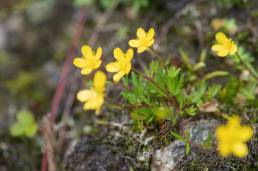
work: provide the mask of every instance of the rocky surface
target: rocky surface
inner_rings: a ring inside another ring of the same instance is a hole
[[[177,140],[176,140],[164,148],[158,150],[154,153],[154,157],[152,163],[152,170],[155,171],[170,171],[174,170],[175,166],[186,156],[185,149],[185,143],[181,141]],[[189,132],[190,140],[195,144],[201,145],[208,137],[210,133],[212,136],[214,143],[214,132],[216,127],[219,123],[219,121],[212,119],[213,120],[208,120],[192,121],[183,126],[181,132]],[[192,152],[191,155],[193,155]]]
[[[104,142],[100,139],[96,138],[86,137],[82,139],[73,147],[73,149],[66,159],[66,166],[65,166],[68,170],[75,171],[129,171],[130,167],[134,165],[134,161],[128,156],[126,156],[120,148],[110,142]]]
[[[168,171],[173,170],[173,169],[176,165],[185,155],[185,146],[184,142],[177,140],[176,140],[166,147],[162,149],[160,149],[155,152],[152,164],[152,170],[155,171]]]
[[[204,119],[197,121],[193,121],[188,123],[184,126],[183,127],[182,133],[187,131],[188,132],[190,136],[190,140],[194,143],[197,144],[201,144],[208,138],[209,134],[212,136],[213,143],[214,143],[215,137],[214,138],[215,129],[220,122],[219,121],[214,119],[209,120],[205,120]]]
[[[114,142],[119,140],[113,139],[112,141],[108,140],[107,136],[103,138],[98,138],[86,137],[78,141],[66,158],[66,168],[70,170],[77,171],[101,171],[106,170],[111,171],[115,170],[124,171],[130,170],[130,168],[137,168],[134,160],[136,160],[125,154],[125,150]],[[148,156],[150,155],[153,157],[146,157],[149,159],[153,158],[151,163],[150,170],[157,171],[170,171],[174,169],[178,163],[182,162],[186,156],[185,149],[185,143],[179,140],[173,140],[168,146],[158,149],[153,152],[151,146],[149,149]],[[211,120],[206,120],[192,121],[184,125],[181,131],[182,132],[188,131],[192,142],[197,144],[201,144],[207,139],[209,134],[214,135],[214,131],[216,127],[219,123],[219,121],[213,119]],[[192,151],[190,155],[195,155]]]

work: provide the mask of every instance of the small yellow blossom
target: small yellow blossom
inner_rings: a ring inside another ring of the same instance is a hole
[[[248,153],[248,148],[246,144],[247,141],[251,138],[253,134],[253,130],[248,126],[241,126],[240,123],[240,117],[235,115],[229,118],[227,124],[225,125],[221,125],[217,127],[215,134],[218,140],[218,150],[221,155],[225,157],[226,157],[232,153],[236,156],[239,157],[245,157]]]
[[[97,50],[96,55],[95,53],[91,48],[90,46],[85,45],[81,47],[81,52],[83,56],[84,57],[78,58],[77,57],[73,60],[73,64],[77,67],[81,69],[81,74],[85,75],[89,74],[94,70],[100,67],[100,66],[102,62],[100,59],[102,54],[102,49],[100,46]]]
[[[132,49],[128,49],[126,53],[122,53],[124,52],[119,48],[115,48],[113,52],[114,54],[114,58],[117,60],[114,62],[112,62],[106,65],[106,70],[109,72],[118,72],[113,76],[113,80],[116,82],[117,82],[125,75],[129,74],[129,73],[131,69],[131,61],[133,57],[133,53],[134,54]]]
[[[225,24],[225,19],[222,19],[216,18],[211,21],[211,26],[214,30],[218,30],[222,28]]]
[[[216,52],[218,56],[223,57],[227,56],[228,55],[232,55],[236,53],[237,51],[237,47],[234,41],[233,41],[229,38],[227,38],[225,34],[221,32],[218,32],[215,37],[216,37],[217,44],[213,45],[211,49]]]
[[[98,71],[94,76],[93,81],[93,85],[91,89],[82,90],[78,92],[77,97],[78,100],[85,103],[84,106],[84,110],[96,110],[96,114],[99,114],[100,112],[101,106],[103,105],[104,101],[105,84],[106,80],[106,76],[102,71]]]
[[[138,48],[137,51],[139,53],[141,53],[147,50],[153,45],[155,40],[154,41],[155,30],[152,28],[150,28],[148,32],[144,32],[146,31],[142,28],[138,28],[137,31],[137,39],[133,39],[129,41],[129,45],[132,47]]]

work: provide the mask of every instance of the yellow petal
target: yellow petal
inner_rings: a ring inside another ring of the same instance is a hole
[[[153,39],[155,34],[155,30],[152,28],[150,28],[147,35],[147,39],[149,40]]]
[[[233,41],[232,43],[230,51],[231,56],[232,55],[236,53],[237,51],[237,47]]]
[[[130,63],[126,66],[125,70],[125,74],[128,74],[130,72],[131,68],[131,63]]]
[[[232,147],[233,154],[236,155],[236,156],[241,158],[246,156],[248,153],[248,148],[246,144],[239,142],[238,143],[234,143]]]
[[[95,69],[99,68],[102,62],[101,60],[98,60],[95,64],[94,70]]]
[[[94,97],[94,92],[91,90],[82,90],[78,92],[77,95],[77,99],[82,102],[84,102],[88,100],[93,97]]]
[[[243,126],[238,130],[238,134],[241,140],[244,141],[244,142],[250,140],[253,135],[253,129],[248,126]]]
[[[102,48],[100,46],[97,50],[95,57],[96,55],[96,59],[100,59],[102,54]]]
[[[228,39],[224,33],[220,32],[218,32],[215,37],[216,37],[216,41],[219,43],[224,44],[228,42]]]
[[[128,61],[131,61],[132,57],[133,59],[134,52],[131,48],[129,49],[128,49],[126,53],[126,57]]]
[[[119,71],[118,73],[113,76],[113,81],[116,82],[120,81],[120,80],[124,75],[125,73],[123,71]]]
[[[81,74],[86,75],[91,73],[92,71],[92,69],[87,67],[88,68],[84,68],[81,70]]]
[[[149,48],[145,46],[142,46],[138,48],[137,51],[139,53],[141,53],[147,50]]]
[[[99,71],[94,75],[93,84],[93,85],[95,89],[98,93],[102,93],[102,91],[104,91],[106,79],[106,76],[104,72],[100,71]]]
[[[91,99],[84,104],[84,109],[87,110],[95,110],[101,107],[104,102],[104,97],[102,96],[97,96],[96,98],[92,99]]]
[[[139,40],[133,39],[129,41],[129,46],[134,47],[139,47],[140,45],[140,44]]]
[[[151,47],[154,43],[154,39],[151,40],[146,43],[146,46]]]
[[[146,37],[146,33],[144,29],[142,28],[138,28],[137,31],[137,37],[140,38],[145,38]]]
[[[90,56],[94,55],[93,54],[91,47],[87,45],[83,45],[85,46],[82,46],[81,51],[84,57]]]
[[[240,126],[241,120],[242,119],[238,116],[236,115],[232,115],[234,116],[229,117],[228,121],[228,125],[231,127],[233,127]]]
[[[226,157],[231,153],[231,145],[226,143],[223,143],[219,142],[218,145],[218,150],[221,156]]]
[[[221,140],[219,139],[224,139],[227,135],[226,127],[223,125],[221,125],[217,127],[215,133],[215,134],[217,138],[217,139]]]
[[[211,49],[216,52],[221,50],[225,47],[224,46],[220,44],[216,44],[212,46]]]
[[[113,52],[115,59],[120,60],[118,59],[124,58],[124,54],[120,48],[115,48]]]
[[[229,53],[230,52],[226,49],[223,49],[217,52],[217,54],[218,56],[223,57],[227,56]]]
[[[112,62],[106,65],[106,70],[109,72],[117,72],[120,68],[117,62]]]
[[[83,68],[87,66],[87,60],[80,58],[75,58],[73,61],[73,63],[76,67],[81,68]]]

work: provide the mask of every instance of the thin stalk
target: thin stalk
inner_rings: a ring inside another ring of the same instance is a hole
[[[133,68],[132,69],[133,73],[134,72],[141,77],[145,79],[151,83],[165,95],[169,102],[171,102],[171,104],[176,106],[176,109],[180,108],[178,107],[179,105],[177,101],[175,96],[171,96],[171,94],[167,91],[160,87],[152,78],[142,74],[142,73],[137,70]]]
[[[151,83],[158,89],[169,99],[171,97],[169,97],[167,92],[162,88],[151,78],[147,76],[142,74],[142,73],[137,70],[133,68],[132,69],[133,73],[134,72],[141,77],[145,79]]]
[[[106,105],[111,108],[114,109],[123,110],[123,107],[109,102],[106,102]]]
[[[237,51],[236,55],[239,59],[241,63],[242,64],[243,64],[245,68],[249,71],[254,78],[258,81],[258,74],[254,71],[253,67],[252,69],[251,66],[246,63],[241,57]]]
[[[162,66],[165,70],[166,74],[167,72],[167,68],[163,60],[162,61],[162,57],[152,48],[149,48],[148,51],[152,56],[158,59]]]

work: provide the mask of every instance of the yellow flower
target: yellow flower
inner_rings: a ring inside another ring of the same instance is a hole
[[[104,101],[105,84],[106,80],[106,76],[102,71],[98,71],[94,76],[93,83],[93,85],[91,89],[82,90],[78,92],[77,97],[78,100],[85,103],[84,106],[84,110],[96,110],[96,114],[99,114],[100,112],[101,106],[103,105]]]
[[[129,45],[132,47],[138,48],[137,51],[139,53],[141,53],[147,50],[153,45],[155,40],[154,41],[155,30],[152,28],[149,29],[148,33],[142,28],[138,28],[137,31],[137,39],[133,39],[129,41]]]
[[[213,45],[211,49],[216,52],[218,56],[223,57],[227,56],[228,55],[232,55],[236,53],[237,51],[237,47],[235,43],[235,42],[228,38],[227,38],[225,34],[221,32],[218,32],[215,37],[216,37],[217,44]]]
[[[239,157],[245,157],[248,153],[248,148],[246,144],[247,141],[251,138],[253,134],[253,130],[248,126],[241,126],[240,123],[240,117],[238,116],[233,116],[228,119],[228,121],[226,125],[221,125],[216,128],[216,130],[215,134],[218,140],[218,150],[221,155],[225,157],[226,157],[232,153],[236,156]]]
[[[84,57],[78,58],[77,57],[73,60],[73,64],[77,67],[81,69],[81,74],[85,75],[89,74],[95,69],[99,68],[102,62],[100,59],[102,54],[102,49],[100,46],[97,50],[96,55],[95,53],[91,48],[90,46],[85,45],[81,47],[81,52],[83,56]]]
[[[132,49],[128,49],[126,53],[123,53],[121,49],[119,48],[115,48],[113,52],[114,54],[114,58],[117,60],[114,62],[112,62],[106,65],[106,70],[109,72],[118,72],[113,76],[113,80],[116,82],[117,82],[125,75],[129,74],[129,73],[131,69],[131,61],[133,57],[133,53],[134,54]]]

